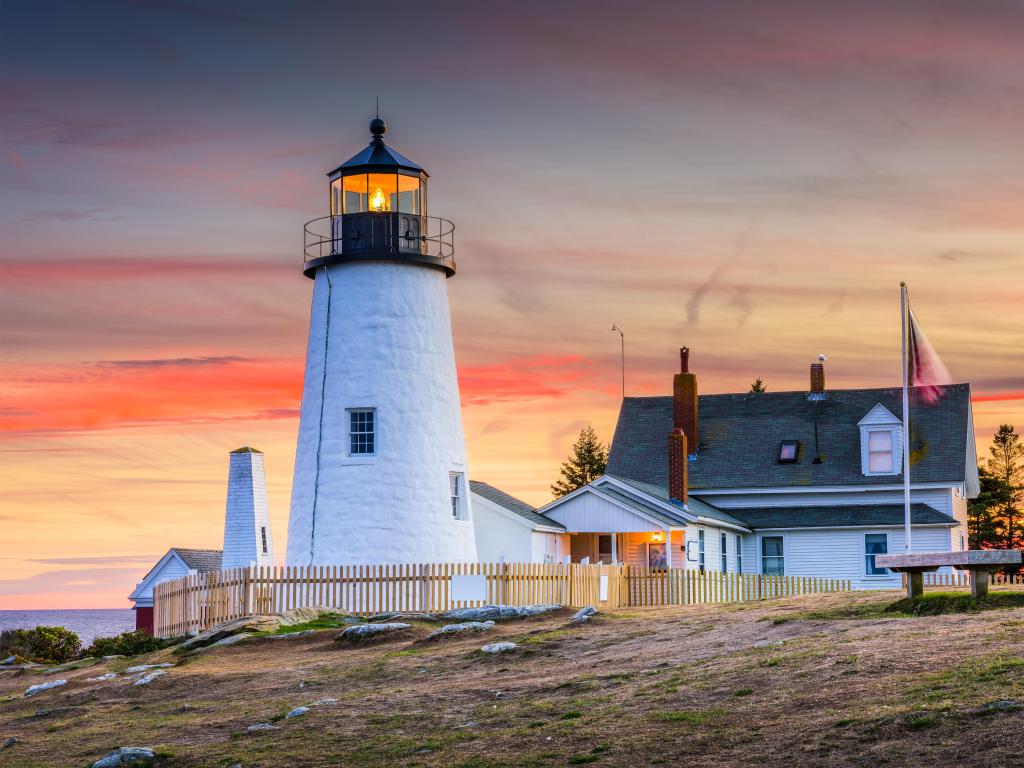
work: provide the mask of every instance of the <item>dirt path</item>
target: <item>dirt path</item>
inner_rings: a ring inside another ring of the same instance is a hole
[[[146,687],[135,687],[123,679],[89,684],[85,679],[129,666],[121,660],[65,674],[70,684],[25,700],[21,695],[29,685],[48,679],[36,674],[0,673],[0,741],[13,735],[19,743],[0,752],[0,764],[14,766],[83,766],[121,745],[160,747],[166,766],[459,766],[477,768],[592,764],[636,768],[647,765],[727,766],[768,764],[784,766],[1024,766],[1024,609],[927,618],[811,620],[805,614],[855,602],[865,604],[892,599],[891,595],[793,597],[754,605],[622,610],[580,627],[567,627],[564,616],[501,624],[485,637],[422,643],[429,627],[417,627],[412,640],[346,649],[334,641],[335,629],[296,639],[257,640],[192,656]],[[484,657],[475,652],[484,641],[520,641],[523,650],[507,656]],[[279,719],[291,708],[331,698],[295,720]],[[253,734],[247,726],[272,721],[277,730]],[[164,651],[147,662],[174,658]]]

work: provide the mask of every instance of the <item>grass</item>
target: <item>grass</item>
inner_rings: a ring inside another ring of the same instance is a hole
[[[286,635],[311,630],[318,630],[338,628],[351,625],[343,620],[354,618],[345,614],[339,614],[325,613],[310,621],[292,625],[279,627],[273,634],[280,635]]]
[[[691,710],[659,711],[650,713],[650,717],[653,721],[666,723],[683,722],[695,724],[704,724],[714,719],[722,717],[727,711],[723,708],[717,708],[706,710]]]
[[[798,618],[810,620],[824,620],[906,618],[972,613],[990,610],[1002,610],[1024,607],[1024,591],[996,591],[982,598],[974,598],[967,592],[928,592],[913,599],[905,598],[889,603],[878,601],[858,601],[821,610],[806,611],[799,614]]]

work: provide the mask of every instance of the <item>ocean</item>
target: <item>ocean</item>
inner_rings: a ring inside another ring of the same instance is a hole
[[[135,629],[135,618],[134,611],[130,609],[65,609],[63,610],[0,610],[0,631],[15,628],[33,628],[37,626],[62,626],[77,633],[81,639],[83,648],[90,644],[96,636],[111,636]]]

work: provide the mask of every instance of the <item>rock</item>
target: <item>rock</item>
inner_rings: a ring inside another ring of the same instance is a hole
[[[109,753],[105,756],[92,764],[92,768],[117,768],[120,766],[146,762],[155,760],[155,754],[152,749],[141,747],[122,747]]]
[[[133,684],[135,686],[142,686],[150,684],[154,680],[161,676],[166,674],[166,671],[159,669],[151,672],[135,680]]]
[[[323,698],[325,699],[320,699],[314,702],[310,705],[311,707],[320,706],[328,706],[337,704],[337,699],[331,698]]]
[[[518,649],[519,645],[513,642],[509,642],[505,641],[488,644],[481,647],[481,652],[491,654],[497,654],[514,651]]]
[[[120,658],[124,658],[126,657],[122,654],[114,654],[112,655],[103,656],[102,659],[104,660],[111,660]]]
[[[336,637],[336,641],[357,642],[402,633],[411,628],[411,624],[399,622],[390,622],[386,623],[353,625],[346,628]]]
[[[86,679],[86,682],[99,682],[108,680],[113,679],[117,677],[117,673],[106,673],[106,674],[96,677]]]
[[[501,618],[523,618],[532,617],[560,610],[562,606],[555,604],[543,604],[523,607],[501,607]]]
[[[89,657],[84,659],[80,659],[62,664],[57,666],[49,667],[42,672],[48,675],[92,666],[100,662],[99,657]]]
[[[586,606],[575,613],[571,618],[571,623],[583,623],[589,621],[591,617],[597,614],[597,609],[593,606]]]
[[[197,649],[197,652],[204,652],[215,648],[233,645],[254,636],[252,633],[244,632],[223,638],[207,646]]]
[[[130,667],[124,670],[124,674],[133,674],[142,672],[153,669],[173,667],[174,663],[161,663],[157,664],[139,665]]]
[[[18,743],[18,738],[11,737],[4,740],[0,745],[0,749],[6,749],[11,747]]]
[[[275,730],[279,728],[269,723],[259,723],[247,727],[246,731],[252,733],[261,732],[265,732]]]
[[[440,617],[436,614],[423,612],[409,612],[397,611],[395,612],[386,612],[368,617],[366,621],[371,623],[388,622],[397,620],[404,621],[438,621]]]
[[[495,621],[486,621],[484,622],[474,621],[455,624],[448,624],[436,630],[426,637],[427,640],[435,640],[445,636],[457,635],[467,633],[477,633],[492,629],[495,625]]]
[[[4,659],[0,660],[0,666],[10,666],[16,664],[18,659],[16,655],[12,655]]]
[[[282,639],[289,639],[309,636],[315,634],[316,630],[309,629],[311,630],[305,630],[298,632],[271,635],[263,639],[279,640]]]
[[[307,706],[300,706],[291,710],[285,717],[285,719],[290,719],[302,716],[308,713],[310,708]]]
[[[501,607],[492,605],[482,607],[455,609],[442,613],[441,617],[445,619],[452,619],[458,621],[481,621],[496,620],[501,618]]]
[[[24,692],[24,697],[31,697],[41,692],[66,685],[67,681],[66,679],[59,679],[31,686]]]
[[[213,644],[227,637],[241,633],[274,633],[282,627],[293,626],[316,620],[325,614],[340,615],[335,609],[317,607],[299,608],[275,614],[247,616],[221,623],[181,643],[176,649],[180,654]]]

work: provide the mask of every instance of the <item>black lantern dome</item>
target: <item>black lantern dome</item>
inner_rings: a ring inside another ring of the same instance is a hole
[[[383,136],[387,127],[383,119],[376,117],[369,123],[372,139],[366,148],[327,174],[330,181],[330,216],[309,222],[306,226],[304,273],[313,278],[318,267],[350,261],[397,261],[441,269],[451,276],[455,271],[453,239],[454,225],[449,221],[427,216],[427,171],[385,143]]]

